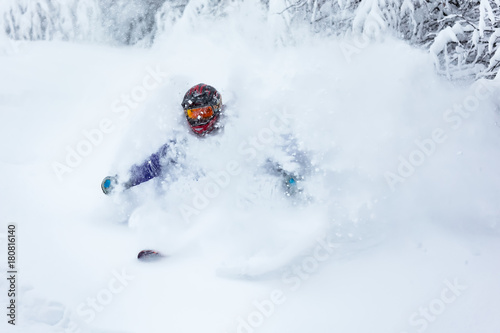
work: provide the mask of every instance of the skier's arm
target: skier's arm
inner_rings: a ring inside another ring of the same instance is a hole
[[[162,171],[161,159],[167,154],[168,144],[164,144],[159,150],[159,151],[153,154],[141,164],[137,165],[133,165],[130,169],[130,178],[124,182],[119,182],[118,176],[109,176],[104,179],[101,184],[101,188],[105,194],[110,194],[117,185],[121,184],[125,190],[152,179],[160,175]]]
[[[165,156],[167,151],[168,145],[163,145],[159,151],[153,154],[141,164],[137,165],[133,165],[130,170],[131,178],[122,185],[127,189],[129,188],[150,180],[160,175],[162,170],[161,162],[161,158]]]
[[[291,134],[281,136],[282,141],[278,144],[281,148],[279,153],[275,154],[275,156],[268,158],[267,163],[269,169],[274,173],[282,177],[286,195],[289,196],[302,192],[302,187],[300,184],[304,179],[306,175],[310,172],[311,166],[311,162],[307,152],[300,148],[297,139]]]
[[[288,197],[302,191],[298,186],[298,182],[299,184],[304,178],[302,174],[284,169],[281,164],[270,159],[267,159],[268,170],[282,178],[284,187],[284,192]]]

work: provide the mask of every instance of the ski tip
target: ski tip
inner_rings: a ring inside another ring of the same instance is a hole
[[[143,250],[139,252],[137,258],[142,261],[155,261],[160,259],[164,257],[160,252],[152,250]]]

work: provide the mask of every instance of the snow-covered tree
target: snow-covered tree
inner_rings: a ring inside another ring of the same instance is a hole
[[[308,23],[314,31],[331,34],[342,35],[348,32],[372,37],[381,32],[390,33],[409,42],[415,46],[428,48],[434,58],[438,72],[450,78],[459,79],[493,78],[498,73],[500,56],[497,40],[500,35],[499,12],[500,0],[352,0],[286,0],[288,4],[286,10],[292,14],[293,22]]]
[[[446,75],[450,78],[492,78],[497,75],[500,64],[500,54],[497,40],[500,36],[500,19],[499,15],[500,1],[481,0],[465,2],[458,7],[455,12],[446,19],[448,25],[437,32],[435,37],[430,47],[430,52],[434,56],[438,71]]]
[[[263,8],[268,11],[269,20],[279,24],[289,38],[293,28],[307,26],[315,33],[340,36],[361,34],[369,38],[389,33],[407,41],[417,47],[428,48],[435,62],[437,71],[451,79],[494,78],[498,73],[500,58],[497,40],[500,36],[500,0],[259,0]],[[250,0],[4,0],[0,6],[0,23],[3,28],[3,40],[7,36],[12,40],[97,40],[130,45],[151,45],[158,34],[164,33],[177,23],[189,24],[201,16],[213,19],[226,15],[232,7]],[[282,17],[281,22],[277,22],[276,17]]]
[[[155,20],[156,14],[166,0],[100,0],[99,3],[102,13],[102,24],[107,34],[112,40],[121,44],[132,45],[140,43],[144,45],[150,45],[154,39],[157,26]]]
[[[3,4],[3,14],[2,12],[3,29],[6,35],[10,38],[16,40],[94,40],[100,32],[99,30],[100,10],[96,0],[11,0]]]

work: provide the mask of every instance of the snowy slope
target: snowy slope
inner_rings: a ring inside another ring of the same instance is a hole
[[[4,272],[7,223],[18,225],[19,269],[18,325],[13,327],[2,320],[2,332],[278,332],[498,332],[500,303],[498,256],[500,208],[498,83],[481,81],[462,87],[435,75],[430,56],[391,38],[361,46],[354,40],[332,40],[298,33],[293,46],[276,43],[279,23],[248,10],[216,22],[199,22],[195,28],[187,15],[148,50],[54,42],[26,42],[0,56],[1,167],[1,265]],[[190,203],[196,190],[202,191],[212,179],[205,177],[197,182],[187,176],[159,196],[152,182],[133,189],[133,198],[108,198],[101,193],[99,185],[104,176],[124,170],[148,156],[176,132],[186,131],[179,104],[186,89],[202,81],[219,88],[228,107],[224,135],[201,141],[190,138],[191,170],[203,167],[207,172],[222,172],[234,160],[242,168],[210,203],[187,221],[179,208]],[[269,132],[276,118],[286,119],[288,128],[311,158],[315,168],[303,184],[313,202],[295,206],[281,195],[276,179],[264,173],[261,165],[268,156],[279,156],[280,136]],[[155,246],[172,255],[159,263],[144,264],[134,258],[144,246]],[[131,199],[138,201],[128,222],[123,208]],[[2,306],[5,310],[7,282],[1,278]],[[126,103],[126,95],[137,97]]]

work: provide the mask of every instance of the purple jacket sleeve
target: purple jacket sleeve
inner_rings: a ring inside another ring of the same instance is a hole
[[[162,174],[162,165],[161,161],[167,154],[169,148],[169,144],[167,143],[160,148],[157,152],[153,154],[141,164],[137,165],[133,165],[130,170],[131,176],[129,180],[124,184],[125,188],[129,188],[140,184],[156,177]]]

